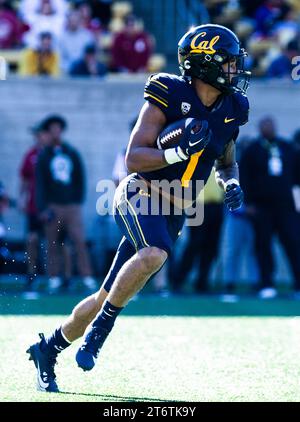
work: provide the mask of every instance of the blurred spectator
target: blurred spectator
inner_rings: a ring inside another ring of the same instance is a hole
[[[79,154],[74,148],[62,140],[62,134],[66,127],[66,122],[62,117],[54,115],[45,120],[44,127],[50,133],[51,145],[45,148],[39,156],[37,166],[37,203],[40,215],[45,223],[45,231],[48,243],[48,260],[49,292],[54,293],[64,286],[60,276],[58,243],[60,239],[60,232],[63,230],[74,245],[77,257],[78,269],[85,287],[94,291],[98,285],[92,275],[92,271],[84,236],[81,206],[84,200],[85,190],[85,177],[82,162]]]
[[[65,19],[66,9],[66,3],[62,0],[44,0],[34,1],[25,0],[21,4],[21,10],[23,13],[23,17],[26,23],[30,24],[30,31],[26,33],[24,40],[25,44],[31,48],[35,48],[38,42],[40,34],[46,32],[51,33],[53,38],[53,42],[56,43],[62,31]]]
[[[106,66],[98,60],[97,55],[97,48],[93,45],[89,45],[85,50],[83,59],[80,60],[74,63],[71,69],[70,74],[72,76],[104,76],[107,71]]]
[[[89,4],[91,5],[92,11],[92,17],[98,19],[101,25],[102,26],[107,27],[110,21],[111,17],[111,10],[112,0],[89,0]]]
[[[256,23],[256,27],[255,29],[258,35],[264,37],[272,35],[272,32],[274,28],[275,24],[282,20],[286,14],[290,9],[290,7],[285,0],[266,0],[262,5],[257,8],[254,16]]]
[[[277,43],[282,47],[286,47],[288,43],[296,38],[299,31],[299,24],[297,21],[297,14],[294,10],[289,8],[284,13],[281,20],[277,23],[273,29],[272,33],[276,39]]]
[[[295,170],[295,154],[292,146],[278,137],[274,120],[270,116],[260,120],[259,127],[260,134],[258,140],[252,143],[242,156],[240,168],[241,178],[241,183],[244,189],[246,206],[251,209],[252,220],[255,233],[255,242],[257,259],[260,272],[261,289],[259,293],[260,297],[265,299],[275,297],[278,293],[273,284],[274,265],[271,246],[273,234],[277,234],[287,254],[294,276],[294,288],[296,292],[300,292],[300,253],[299,220],[295,208],[292,191],[294,185],[299,184]]]
[[[83,56],[84,50],[88,45],[92,43],[94,39],[92,33],[86,29],[82,25],[81,18],[79,13],[77,10],[73,10],[68,14],[67,18],[66,27],[62,33],[59,40],[60,55],[61,61],[61,68],[65,73],[69,73],[73,64]]]
[[[295,147],[297,152],[300,152],[300,129],[297,129],[294,134],[293,137],[293,143]]]
[[[49,76],[59,76],[59,58],[58,54],[54,50],[52,37],[51,33],[40,33],[40,41],[38,47],[35,49],[28,49],[24,50],[22,59],[20,65],[20,74],[23,76],[46,75]]]
[[[148,62],[153,49],[153,41],[148,33],[147,33],[140,28],[136,18],[132,15],[128,15],[125,20],[125,26],[123,30],[114,37],[111,51],[112,57],[112,69],[116,71],[125,72],[133,72],[146,71]]]
[[[215,181],[214,171],[212,172],[204,189],[197,200],[204,203],[204,220],[202,224],[198,226],[189,226],[189,238],[181,259],[175,267],[171,283],[173,291],[177,293],[182,291],[182,286],[194,264],[197,269],[197,277],[195,285],[195,292],[204,294],[208,292],[208,278],[211,267],[218,254],[218,249],[223,218],[223,193]]]
[[[0,180],[0,215],[2,218],[3,213],[7,207],[8,207],[10,203],[10,199],[9,199],[3,184]],[[3,229],[0,229],[0,233],[3,233]]]
[[[23,33],[29,28],[20,20],[15,11],[7,0],[0,0],[0,49],[11,49],[17,47],[21,45],[22,37]]]
[[[1,239],[3,239],[5,235],[6,231],[5,227],[3,223],[3,214],[6,209],[10,204],[10,200],[7,194],[4,186],[2,182],[0,180],[0,242],[1,244]]]
[[[92,9],[89,1],[80,1],[78,4],[77,9],[80,15],[81,20],[83,27],[92,32],[96,34],[95,35],[99,33],[101,29],[100,21],[97,18],[93,18],[92,11]]]
[[[225,214],[223,230],[223,269],[223,273],[224,291],[220,298],[223,302],[235,302],[239,299],[236,288],[242,277],[243,263],[248,271],[247,277],[247,282],[257,283],[257,266],[255,258],[254,237],[253,228],[250,220],[251,210],[244,205],[240,209],[231,212],[225,209]],[[246,149],[249,147],[253,140],[247,137],[241,137],[236,144],[236,159],[239,164],[241,157]]]
[[[287,48],[283,50],[281,55],[273,60],[269,67],[267,71],[267,76],[272,77],[291,77],[292,70],[294,65],[292,63],[292,58],[300,54],[299,43],[295,40],[288,42]]]
[[[133,7],[130,2],[114,2],[110,0],[22,0],[11,5],[10,1],[0,0],[0,48],[11,49],[25,44],[29,49],[37,49],[40,32],[51,32],[53,39],[53,45],[62,56],[61,67],[64,73],[68,74],[73,63],[82,57],[84,47],[92,42],[101,47],[105,62],[114,72],[137,72],[141,71],[156,72],[161,70],[163,65],[155,62],[158,58],[153,55],[154,38],[141,29],[143,24],[131,15]],[[249,54],[246,63],[247,69],[252,71],[253,77],[279,77],[288,76],[290,67],[289,59],[293,53],[290,43],[299,37],[299,13],[300,9],[298,0],[254,0],[250,2],[245,0],[204,0],[196,11],[187,6],[187,21],[192,15],[192,23],[199,16],[199,22],[204,23],[208,21],[227,26],[236,32]],[[65,22],[68,11],[72,12],[65,30]],[[73,18],[73,11],[80,23],[70,22]],[[85,28],[93,38],[85,39],[87,33],[83,36]],[[15,68],[15,59],[11,58],[11,68]],[[158,69],[153,71],[153,62]],[[299,47],[295,53],[299,56]],[[116,34],[114,37],[110,31]]]
[[[64,17],[69,7],[68,0],[21,0],[19,6],[20,12],[26,21],[30,22],[35,19],[37,14],[39,14],[44,2],[45,3],[51,3],[51,8],[56,15],[62,18]]]
[[[251,67],[252,75],[258,77],[262,76],[275,77],[289,76],[291,64],[289,62],[291,54],[292,45],[288,46],[289,43],[297,38],[299,31],[298,13],[295,6],[295,2],[284,0],[266,0],[262,2],[252,2],[240,1],[243,12],[243,17],[236,23],[234,28],[242,40],[244,45],[249,53],[248,63]]]
[[[242,8],[242,13],[244,17],[249,18],[254,18],[256,11],[261,5],[265,3],[265,0],[251,0],[251,2],[248,0],[239,0],[240,7]]]
[[[223,261],[223,271],[224,291],[220,298],[224,302],[235,302],[239,300],[236,288],[242,277],[243,263],[247,269],[247,283],[257,284],[257,266],[255,257],[254,238],[253,228],[250,220],[251,210],[250,208],[243,205],[240,209],[232,212],[226,211],[224,225],[224,238]]]
[[[10,253],[8,249],[6,248],[5,244],[6,228],[3,220],[3,216],[4,212],[9,205],[10,205],[10,201],[4,187],[3,183],[0,180],[0,273],[4,272],[3,271],[3,267],[5,264],[7,258],[9,257]]]
[[[75,8],[80,10],[82,15],[83,16],[88,28],[90,28],[90,24],[95,30],[96,28],[107,29],[107,28],[112,16],[111,9],[112,4],[112,0],[73,0],[72,2]]]
[[[32,290],[33,283],[36,278],[38,270],[38,258],[40,241],[43,233],[43,225],[39,217],[36,202],[36,166],[38,158],[38,155],[42,149],[49,145],[49,136],[42,123],[41,123],[31,128],[35,139],[35,145],[27,151],[22,161],[20,172],[21,183],[20,186],[20,207],[26,216],[27,224],[27,240],[26,244],[27,256],[27,280],[25,286],[25,290],[28,292]]]
[[[209,14],[211,22],[217,24],[223,25],[233,30],[233,25],[235,21],[237,21],[241,14],[241,10],[238,1],[234,0],[205,0],[205,5]]]

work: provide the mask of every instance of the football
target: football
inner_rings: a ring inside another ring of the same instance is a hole
[[[157,145],[158,149],[164,149],[172,148],[179,145],[182,138],[185,132],[188,125],[194,120],[195,124],[190,126],[191,133],[197,133],[201,128],[201,120],[194,118],[186,118],[178,121],[174,122],[169,125],[162,131],[157,139]]]

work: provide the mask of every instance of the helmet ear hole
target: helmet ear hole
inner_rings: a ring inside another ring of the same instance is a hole
[[[191,64],[189,60],[185,60],[183,65],[184,69],[189,70],[191,68]]]

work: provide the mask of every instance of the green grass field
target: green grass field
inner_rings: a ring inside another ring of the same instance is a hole
[[[209,298],[167,298],[142,297],[138,300],[130,303],[127,309],[117,322],[113,332],[102,350],[96,368],[89,373],[82,372],[76,365],[74,358],[78,342],[59,357],[59,364],[56,368],[59,386],[62,392],[58,394],[38,393],[35,388],[35,372],[33,364],[29,362],[25,351],[29,344],[36,341],[38,331],[48,333],[66,317],[60,314],[68,312],[79,297],[59,297],[51,299],[45,297],[39,301],[23,301],[19,298],[9,296],[0,298],[0,337],[1,351],[0,370],[1,376],[0,401],[85,401],[218,401],[300,401],[300,303],[286,300],[263,302],[252,299],[244,299],[235,304],[225,304]]]

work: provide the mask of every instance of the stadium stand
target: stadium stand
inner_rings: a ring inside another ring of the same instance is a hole
[[[0,7],[0,52],[9,64],[11,71],[17,71],[22,55],[21,50],[27,46],[33,49],[38,39],[37,35],[41,32],[52,32],[57,41],[56,47],[60,56],[64,33],[70,12],[75,9],[79,16],[80,28],[89,32],[98,48],[99,60],[116,71],[111,57],[114,40],[118,34],[124,30],[126,18],[133,13],[139,17],[137,21],[137,30],[148,32],[155,43],[146,70],[150,72],[155,72],[165,69],[167,62],[169,70],[175,68],[176,61],[171,40],[178,40],[180,36],[189,26],[209,22],[226,25],[237,33],[249,53],[247,65],[255,77],[265,77],[269,76],[284,77],[287,73],[285,66],[274,72],[274,63],[283,63],[293,45],[293,54],[300,54],[299,35],[299,2],[295,0],[257,0],[253,2],[242,0],[206,0],[201,2],[197,0],[135,1],[125,1],[69,0],[26,0],[14,1],[0,0]],[[64,66],[62,76],[66,71]]]

